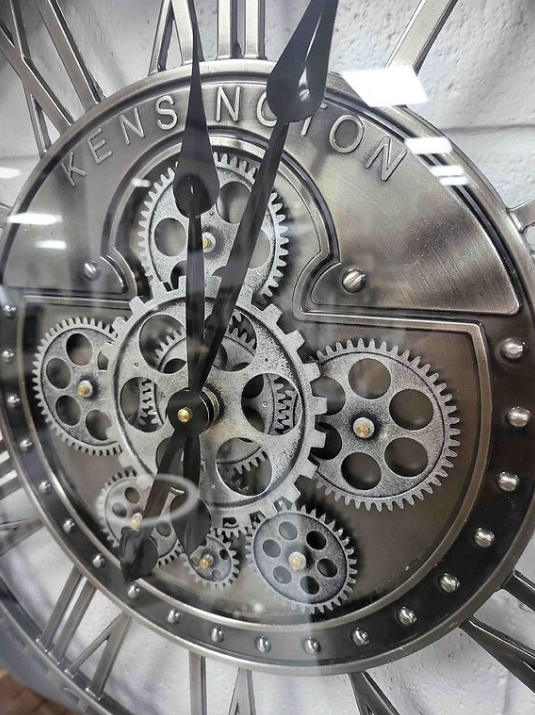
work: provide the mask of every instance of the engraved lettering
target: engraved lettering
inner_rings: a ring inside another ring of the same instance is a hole
[[[305,137],[308,133],[313,120],[316,115],[312,115],[314,116],[307,118],[304,122],[301,132],[301,136]],[[324,101],[320,106],[320,110],[325,110],[329,107],[328,106]]]
[[[267,100],[267,93],[265,92],[260,98],[257,107],[257,119],[263,126],[268,127],[274,127],[276,123],[276,119],[270,119],[265,116],[264,109],[265,104]]]
[[[86,173],[84,170],[80,169],[74,165],[74,152],[71,151],[66,165],[62,161],[61,166],[65,173],[72,187],[76,187],[77,185],[74,179],[74,174],[82,177],[86,177]]]
[[[241,103],[242,87],[238,85],[235,89],[233,102],[228,96],[224,88],[219,86],[217,90],[216,101],[216,122],[222,122],[223,105],[234,122],[238,122],[240,117]]]
[[[371,168],[375,161],[381,157],[382,161],[381,166],[381,180],[386,183],[407,155],[408,151],[406,150],[401,151],[396,158],[392,160],[392,138],[385,136],[377,144],[372,150],[365,164],[366,169]]]
[[[169,131],[176,127],[179,118],[174,106],[174,98],[170,95],[165,95],[156,100],[156,112],[161,116],[170,118],[165,122],[160,119],[157,120],[157,124],[159,128],[165,131]]]
[[[128,130],[129,129],[141,139],[145,138],[145,133],[141,121],[138,108],[136,106],[133,111],[134,117],[134,121],[131,121],[128,117],[123,114],[120,115],[119,119],[124,138],[127,145],[131,145],[131,139]]]
[[[92,155],[97,165],[101,164],[103,162],[107,159],[112,156],[113,152],[110,150],[105,153],[106,154],[99,155],[99,151],[106,145],[106,141],[103,139],[99,141],[95,144],[94,141],[102,132],[102,128],[98,128],[89,135],[87,139],[87,142]]]
[[[354,152],[360,145],[363,139],[365,132],[365,128],[363,123],[360,118],[352,115],[343,115],[337,119],[332,128],[330,134],[329,139],[331,147],[340,154],[348,154]],[[345,123],[352,123],[355,128],[355,136],[348,144],[342,145],[339,141],[339,130]]]

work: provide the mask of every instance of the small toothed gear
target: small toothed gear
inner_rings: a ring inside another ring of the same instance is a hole
[[[118,442],[106,434],[109,422],[108,411],[110,385],[107,372],[99,361],[102,348],[113,341],[115,337],[111,326],[85,317],[67,319],[51,328],[42,339],[35,357],[33,373],[33,381],[38,403],[47,421],[55,432],[67,443],[79,451],[94,455],[111,455],[121,451]]]
[[[327,452],[319,461],[317,484],[336,497],[368,509],[409,505],[433,491],[447,475],[459,445],[455,404],[445,385],[420,357],[411,357],[409,351],[401,352],[398,347],[389,348],[386,343],[366,342],[361,339],[355,344],[351,341],[328,348],[318,358],[323,377],[329,384],[322,392],[326,397],[331,390],[333,398],[328,415],[322,420],[328,427],[327,443],[335,454]]]
[[[149,192],[145,206],[141,213],[140,256],[147,276],[169,285],[176,266],[187,259],[187,245],[188,219],[177,210],[172,188],[174,170],[170,167]],[[243,159],[225,154],[215,156],[221,188],[219,203],[202,217],[203,235],[205,244],[204,257],[207,275],[213,275],[227,264],[238,226],[230,221],[234,217],[225,213],[232,205],[234,189],[250,191],[255,179],[256,169]],[[277,195],[273,194],[267,211],[258,245],[241,294],[250,298],[253,294],[270,297],[282,278],[288,252],[285,246],[288,242],[284,220],[283,205]]]
[[[252,519],[258,512],[268,516],[276,512],[275,505],[281,498],[292,503],[300,496],[295,483],[300,476],[313,478],[317,466],[310,460],[311,450],[324,445],[324,436],[316,427],[316,417],[325,411],[326,400],[313,396],[311,383],[320,375],[317,364],[303,362],[298,353],[304,338],[297,332],[285,333],[278,324],[281,314],[275,305],[270,305],[263,310],[252,304],[239,301],[237,310],[255,333],[255,352],[247,362],[231,372],[215,365],[207,381],[207,387],[216,397],[220,405],[220,415],[201,437],[201,450],[204,467],[200,484],[201,495],[211,509],[213,527],[224,530],[226,534],[242,531],[251,525]],[[112,420],[110,432],[123,447],[122,462],[140,473],[156,474],[157,460],[174,430],[166,415],[166,403],[176,392],[188,386],[187,364],[179,360],[170,373],[157,370],[155,354],[147,355],[140,332],[148,326],[150,320],[173,320],[181,326],[185,321],[185,291],[182,279],[177,290],[168,292],[162,284],[153,284],[153,299],[146,302],[136,298],[131,302],[132,316],[128,319],[119,319],[113,324],[118,336],[117,341],[106,349],[112,387],[109,409]],[[266,374],[272,374],[292,387],[298,393],[301,406],[299,422],[292,429],[270,434],[266,433],[264,424],[252,424],[243,408],[242,396],[251,383]],[[127,385],[140,378],[151,381],[162,406],[163,424],[153,423],[144,427],[132,424],[124,412],[120,396]],[[249,441],[262,448],[267,457],[264,463],[270,469],[261,473],[262,484],[256,471],[243,472],[237,485],[218,470],[218,459],[235,439]],[[207,285],[206,314],[211,312],[219,284],[218,279],[210,279]]]
[[[101,525],[106,534],[108,539],[115,547],[119,545],[123,528],[131,527],[132,518],[144,510],[153,481],[151,477],[136,474],[135,470],[125,470],[113,476],[103,488],[97,502],[97,511]],[[152,535],[156,542],[159,556],[158,565],[162,566],[171,562],[180,552],[180,548],[169,514],[169,508],[174,496],[172,493],[168,498],[162,514]]]
[[[343,530],[333,521],[315,511],[308,511],[305,506],[299,510],[294,507],[287,507],[271,518],[261,520],[248,538],[247,545],[248,557],[252,562],[257,573],[276,593],[293,607],[311,612],[323,612],[339,606],[349,595],[357,576],[355,552]]]
[[[211,530],[202,544],[193,552],[189,558],[184,554],[180,555],[188,570],[194,577],[196,581],[209,588],[217,590],[228,587],[235,581],[239,574],[239,563],[236,552],[232,547],[232,543],[230,539],[216,530]]]

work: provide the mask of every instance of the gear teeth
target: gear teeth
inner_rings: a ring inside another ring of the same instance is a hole
[[[285,341],[287,346],[296,351],[300,349],[303,345],[305,343],[305,339],[301,333],[297,331],[295,331],[287,335]]]
[[[305,373],[308,381],[312,382],[317,379],[321,376],[321,372],[319,366],[315,363],[306,363],[304,366]],[[325,404],[326,406],[326,401]]]

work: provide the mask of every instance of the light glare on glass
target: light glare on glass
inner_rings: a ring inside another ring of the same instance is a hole
[[[344,73],[343,77],[348,83],[370,107],[383,107],[422,104],[429,100],[420,80],[412,68],[408,66],[388,67],[389,68],[352,71]]]

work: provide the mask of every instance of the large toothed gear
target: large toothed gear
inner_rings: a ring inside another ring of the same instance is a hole
[[[328,425],[327,448],[319,461],[318,482],[328,493],[367,509],[411,505],[438,486],[451,468],[459,445],[455,404],[445,385],[420,357],[411,357],[409,351],[401,352],[399,348],[360,339],[356,344],[350,341],[317,354],[323,377],[319,383],[321,393],[329,398],[329,414],[322,421]]]
[[[275,505],[281,498],[293,503],[299,494],[295,483],[300,476],[312,478],[317,468],[310,458],[311,451],[322,446],[325,440],[323,433],[316,428],[316,418],[326,410],[326,400],[313,396],[311,383],[320,375],[317,364],[304,363],[297,352],[304,342],[299,332],[285,333],[279,325],[280,312],[273,304],[263,310],[251,304],[239,302],[237,308],[241,319],[255,333],[255,350],[245,363],[230,372],[215,364],[207,381],[207,386],[220,402],[220,415],[201,437],[201,449],[204,466],[200,484],[201,495],[211,508],[213,527],[232,533],[250,527],[253,516],[259,513],[268,516],[276,512]],[[185,292],[182,280],[177,291],[168,291],[160,284],[154,284],[154,298],[146,303],[137,298],[131,302],[132,316],[128,319],[119,319],[113,324],[118,336],[116,343],[107,349],[112,390],[109,408],[112,421],[110,433],[123,447],[121,458],[126,466],[133,466],[139,473],[156,474],[158,455],[162,454],[173,429],[166,415],[167,402],[176,392],[188,386],[188,369],[184,360],[174,360],[171,373],[157,368],[158,354],[148,352],[142,336],[151,331],[151,321],[175,322],[180,332],[185,321]],[[272,375],[298,394],[300,403],[299,420],[293,427],[269,433],[261,420],[255,422],[244,408],[243,398],[247,396],[251,385],[257,386],[259,376]],[[133,424],[124,411],[122,399],[130,384],[141,377],[153,383],[162,417],[163,425],[157,420],[149,425]],[[257,469],[244,470],[237,483],[229,479],[217,465],[228,460],[234,440],[246,440],[262,448],[266,456]],[[211,279],[207,286],[206,313],[210,315],[219,284],[218,279]]]
[[[239,574],[239,563],[236,552],[232,547],[232,541],[222,533],[212,529],[203,542],[188,558],[184,553],[181,557],[189,572],[194,576],[195,580],[204,586],[216,590],[226,588],[234,582]]]
[[[161,282],[171,284],[174,268],[187,259],[188,219],[178,211],[173,195],[174,170],[170,168],[150,190],[142,214],[140,236],[140,255],[146,275]],[[218,203],[202,217],[205,247],[204,256],[207,275],[213,275],[227,264],[230,253],[238,228],[239,216],[235,216],[233,206],[240,205],[254,184],[256,169],[243,159],[224,154],[215,156],[221,188]],[[282,204],[277,195],[272,194],[263,224],[261,234],[241,295],[250,297],[254,294],[270,297],[282,278],[288,252],[285,247],[288,242]]]
[[[339,606],[349,595],[357,575],[355,552],[343,530],[325,516],[312,511],[287,507],[273,517],[261,520],[247,540],[247,555],[261,579],[279,596],[294,608],[311,612],[323,612]]]
[[[113,476],[111,480],[105,485],[99,496],[96,507],[101,525],[109,541],[115,546],[119,545],[123,528],[131,527],[133,517],[144,510],[152,484],[152,478],[145,475],[138,475],[132,470],[125,470]],[[152,534],[156,542],[159,556],[158,565],[163,566],[170,562],[180,554],[180,547],[169,514],[169,507],[175,495],[171,494],[168,498],[157,525]]]
[[[121,451],[117,440],[108,436],[107,429],[109,424],[108,411],[110,388],[108,373],[100,359],[102,348],[113,341],[115,336],[110,326],[85,317],[65,320],[51,328],[40,343],[34,362],[33,381],[38,403],[47,421],[55,433],[77,450],[94,455],[110,455]]]

